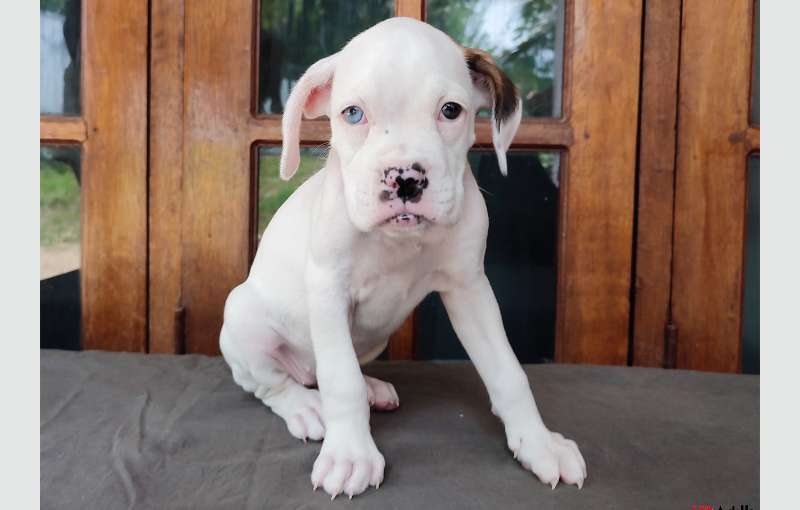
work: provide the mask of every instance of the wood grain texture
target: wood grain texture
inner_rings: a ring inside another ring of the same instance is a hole
[[[245,0],[218,1],[194,0],[186,3],[185,40],[184,158],[182,220],[183,225],[182,272],[183,302],[186,312],[186,351],[192,353],[219,354],[218,339],[222,322],[224,302],[229,292],[246,278],[249,267],[249,255],[254,208],[251,195],[251,156],[248,123],[251,116],[251,68],[253,56],[253,2]]]
[[[533,118],[524,118],[513,140],[513,147],[558,148],[569,148],[574,142],[572,127],[569,123],[559,119]],[[477,119],[476,124],[476,145],[486,145],[491,146],[492,142],[491,125],[491,119]]]
[[[175,310],[181,306],[182,219],[183,123],[183,100],[184,0],[151,0],[150,55],[150,116],[149,120],[150,160],[149,195],[149,353],[179,353],[178,336],[182,333],[176,329]]]
[[[570,124],[558,119],[542,119],[524,118],[513,141],[514,147],[563,148],[567,148],[572,145],[574,138]],[[251,139],[260,143],[280,143],[282,138],[280,116],[275,115],[252,117],[248,122],[248,127]],[[320,143],[327,142],[330,138],[330,124],[327,118],[315,120],[303,120],[301,127],[301,139],[303,143]],[[487,119],[477,119],[476,124],[476,146],[492,145],[491,121]]]
[[[395,0],[395,11],[397,16],[403,16],[421,20],[423,19],[425,8],[425,0]]]
[[[665,327],[669,321],[670,309],[675,160],[681,0],[648,0],[645,5],[639,146],[639,168],[637,218],[633,339],[633,365],[663,367],[665,351]]]
[[[248,120],[248,127],[250,139],[258,143],[270,143],[277,144],[281,143],[282,139],[281,117],[277,115],[253,117]],[[328,118],[310,120],[306,119],[301,122],[300,138],[302,143],[307,144],[319,144],[329,141],[331,132]]]
[[[741,368],[741,336],[743,251],[746,186],[746,157],[756,136],[748,125],[753,5],[752,0],[684,0],[681,50],[680,93],[676,190],[672,307],[673,320],[678,327],[677,368],[735,372]]]
[[[568,155],[562,203],[557,320],[556,359],[562,362],[586,362],[604,364],[626,364],[628,351],[629,297],[631,278],[632,229],[638,110],[640,42],[642,7],[641,0],[602,2],[574,0],[572,12],[571,104],[567,113],[575,138]]]
[[[760,127],[748,127],[745,132],[745,140],[746,148],[750,151],[760,151]]]
[[[82,117],[62,117],[58,116],[42,115],[40,118],[40,143],[57,143],[61,142],[80,143],[86,140],[87,134],[86,124]]]
[[[142,351],[146,350],[147,292],[147,92],[148,2],[144,0],[84,0],[82,24],[83,63],[83,102],[88,135],[83,147],[81,222],[81,290],[83,323],[82,342],[84,349]]]
[[[414,349],[416,334],[416,310],[406,318],[406,319],[397,331],[391,335],[388,347],[388,360],[410,360],[414,359]]]

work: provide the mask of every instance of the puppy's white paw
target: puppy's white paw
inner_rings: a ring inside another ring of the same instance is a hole
[[[390,411],[399,408],[399,398],[395,389],[391,383],[385,382],[368,376],[364,376],[365,382],[367,386],[368,398],[370,407],[382,411]]]
[[[314,464],[311,477],[314,490],[321,486],[333,498],[340,494],[345,494],[351,498],[363,492],[370,485],[378,487],[383,480],[385,461],[383,456],[378,450],[369,432],[359,435],[345,432],[341,433],[328,434],[324,441],[319,455]]]
[[[309,439],[316,441],[322,440],[325,435],[325,426],[322,419],[321,402],[319,391],[305,388],[298,385],[295,389],[270,400],[269,405],[276,414],[283,418],[291,435],[305,442]]]
[[[550,486],[554,489],[560,479],[569,484],[574,484],[581,488],[587,476],[586,464],[575,442],[565,438],[561,434],[547,431],[543,432],[521,432],[507,431],[508,446],[522,466],[536,475],[540,481]]]
[[[306,406],[300,408],[286,420],[288,431],[295,437],[304,441],[310,439],[314,441],[318,441],[323,439],[325,435],[325,429],[324,424],[320,415],[320,409],[312,406]]]

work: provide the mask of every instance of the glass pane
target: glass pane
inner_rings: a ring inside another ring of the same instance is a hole
[[[297,173],[288,181],[281,180],[279,173],[280,147],[260,147],[259,152],[258,197],[258,212],[257,235],[260,240],[265,228],[277,210],[302,183],[324,166],[327,151],[321,148],[300,148],[301,160]]]
[[[498,300],[508,338],[520,361],[527,363],[553,360],[554,352],[556,305],[556,271],[559,204],[559,173],[560,158],[558,152],[508,152],[508,177],[501,177],[494,152],[486,150],[472,150],[469,155],[470,164],[484,195],[490,220],[485,261],[485,271]],[[453,330],[438,294],[428,295],[418,309],[415,359],[465,359],[466,355]]]
[[[261,0],[261,17],[258,112],[281,114],[290,89],[308,67],[319,59],[337,52],[354,36],[382,20],[394,15],[394,0],[360,0],[356,2],[344,2],[340,0]]]
[[[427,0],[427,21],[448,34],[463,45],[482,49],[490,53],[521,91],[524,115],[535,117],[561,117],[564,23],[564,0]]]
[[[81,316],[80,287],[80,149],[76,147],[51,147],[40,148],[40,346],[44,348],[79,349]]]
[[[80,98],[80,38],[81,0],[40,0],[40,114],[79,115],[81,111]]]
[[[750,121],[753,124],[760,124],[760,2],[756,0],[755,4],[754,29],[752,69]]]
[[[743,320],[742,324],[743,338],[743,360],[742,369],[744,373],[758,374],[760,361],[760,160],[758,156],[751,156],[748,160],[745,253],[743,309]]]

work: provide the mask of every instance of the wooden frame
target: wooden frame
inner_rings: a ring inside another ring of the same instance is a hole
[[[87,131],[86,124],[83,118],[77,117],[66,117],[46,115],[40,116],[40,142],[49,144],[54,143],[75,143],[79,144],[85,141],[87,137]]]
[[[760,127],[748,125],[754,0],[623,0],[612,2],[566,0],[561,119],[524,118],[512,148],[560,150],[562,180],[557,295],[556,357],[557,361],[647,365],[729,371],[740,370],[746,158],[760,147]],[[141,351],[218,353],[217,341],[225,295],[245,278],[255,249],[257,146],[281,143],[280,116],[259,114],[256,106],[259,4],[258,0],[150,0],[82,0],[82,117],[41,116],[40,143],[82,147],[81,257],[82,343],[85,348]],[[389,350],[392,360],[413,357],[415,322],[412,315],[393,337]],[[330,136],[327,120],[303,121],[300,138],[305,145],[323,144]],[[424,20],[426,0],[396,0],[396,14]],[[490,121],[481,118],[476,125],[476,147],[491,147]]]
[[[563,180],[558,290],[557,360],[569,362],[621,363],[627,362],[635,158],[639,73],[639,40],[630,37],[631,27],[640,27],[642,1],[632,0],[600,4],[586,0],[567,0],[562,119],[524,119],[513,148],[561,149]],[[249,266],[254,228],[254,154],[256,145],[281,142],[280,117],[256,114],[254,94],[257,31],[240,30],[243,23],[255,28],[258,18],[258,1],[238,0],[223,3],[199,0],[185,4],[183,125],[184,129],[181,220],[183,265],[180,303],[174,308],[186,310],[185,325],[186,352],[216,354],[224,300],[231,288],[245,279]],[[393,339],[392,357],[409,358],[413,352],[413,317]],[[328,121],[303,121],[300,138],[307,144],[325,142],[329,135]],[[424,1],[397,0],[396,14],[423,18]],[[476,146],[491,145],[489,123],[478,121]],[[166,292],[168,305],[177,295],[173,286]]]
[[[744,234],[746,195],[746,162],[748,155],[760,148],[760,129],[749,124],[754,4],[752,0],[684,0],[682,29],[675,196],[672,319],[677,332],[675,365],[679,368],[735,372],[741,369],[741,336]]]
[[[564,48],[571,48],[571,78],[567,84],[571,101],[565,111],[575,136],[569,151],[561,221],[556,342],[556,361],[612,364],[627,364],[630,301],[631,257],[636,138],[639,95],[639,38],[631,35],[631,27],[641,27],[642,2],[638,0],[607,2],[574,0],[569,18],[573,24]]]
[[[184,0],[151,0],[150,59],[150,110],[149,129],[150,151],[149,210],[150,239],[149,246],[149,351],[160,353],[184,353],[183,336],[183,310],[181,302],[182,276],[182,188],[184,128],[183,88],[184,76]]]
[[[185,344],[187,352],[217,354],[224,302],[231,289],[246,278],[250,260],[251,206],[251,140],[247,132],[252,116],[251,78],[253,53],[253,34],[242,26],[252,27],[253,1],[235,0],[220,3],[212,0],[199,0],[185,3],[184,110],[182,237],[182,304],[185,308]]]
[[[681,10],[682,0],[647,0],[645,10],[642,74],[642,92],[639,131],[637,223],[635,249],[634,312],[632,352],[633,365],[650,366],[665,366],[665,338],[670,320],[670,308],[674,191],[674,175],[676,148]]]
[[[753,1],[749,0],[730,2],[686,0],[648,0],[646,13],[642,111],[640,130],[638,224],[633,364],[735,372],[741,369],[741,304],[747,156],[760,148],[760,130],[749,123]]]
[[[82,346],[86,349],[145,351],[147,344],[147,209],[147,37],[148,3],[144,0],[83,0],[82,11],[81,55],[82,59],[81,93],[83,113],[80,117],[42,116],[40,120],[40,144],[79,144],[82,150],[81,207],[81,268]]]

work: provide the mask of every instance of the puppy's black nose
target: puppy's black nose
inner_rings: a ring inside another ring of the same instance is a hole
[[[414,162],[410,167],[388,167],[382,171],[383,178],[379,181],[386,187],[380,192],[379,199],[384,202],[399,199],[404,203],[409,202],[415,203],[420,201],[423,193],[428,184],[428,180],[426,176],[427,171],[418,163]]]
[[[395,181],[397,184],[397,197],[403,201],[418,202],[420,199],[424,189],[422,181],[411,177],[405,178],[398,176]]]

